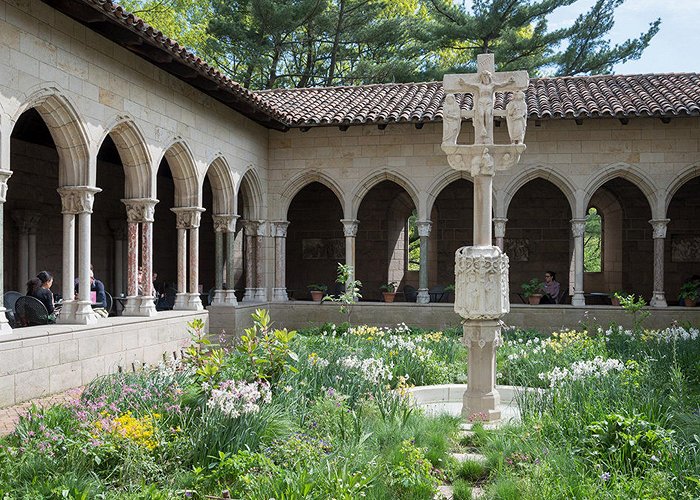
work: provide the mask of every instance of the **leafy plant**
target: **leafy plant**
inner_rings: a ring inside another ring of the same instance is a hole
[[[227,363],[226,350],[217,346],[211,342],[204,331],[204,320],[197,318],[188,323],[188,332],[190,335],[191,344],[185,349],[186,362],[193,367],[200,383],[207,383],[213,386],[218,379],[220,373]]]
[[[687,299],[696,301],[700,296],[700,281],[688,281],[683,283],[681,287],[679,297],[682,299]]]
[[[345,314],[347,323],[350,323],[350,318],[353,304],[363,297],[360,293],[362,283],[358,280],[354,279],[354,274],[352,266],[338,263],[338,266],[336,282],[342,285],[345,291],[336,297],[332,296],[325,296],[322,301],[328,301],[340,304],[340,313]]]
[[[641,331],[641,326],[644,320],[651,315],[651,311],[642,309],[648,305],[641,295],[638,297],[634,294],[630,294],[625,296],[619,295],[616,296],[626,313],[631,314],[633,317],[634,331]]]
[[[522,291],[525,298],[535,295],[540,295],[544,293],[544,283],[536,278],[533,278],[527,282],[526,282],[521,285]]]
[[[307,287],[310,291],[319,291],[324,292],[327,290],[327,286],[323,284],[314,283],[307,285]]]
[[[393,281],[387,283],[380,286],[380,290],[390,293],[394,293],[396,292],[398,287],[398,283]]]

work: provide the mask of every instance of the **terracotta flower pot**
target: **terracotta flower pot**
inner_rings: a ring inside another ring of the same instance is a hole
[[[685,307],[695,307],[697,303],[697,300],[693,299],[686,298],[685,297],[684,302]]]
[[[620,302],[619,299],[613,296],[610,297],[612,307],[613,306],[620,306]]]
[[[319,290],[311,290],[310,292],[312,300],[316,302],[321,302],[324,295],[324,292]]]
[[[394,292],[382,292],[383,298],[385,303],[390,303],[394,302],[395,297],[396,293]]]
[[[528,297],[529,304],[532,305],[536,305],[540,304],[541,299],[543,295],[539,294],[533,294]]]

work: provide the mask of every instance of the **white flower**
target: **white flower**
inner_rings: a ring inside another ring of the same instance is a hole
[[[223,413],[232,418],[236,418],[242,415],[258,413],[260,409],[259,403],[267,404],[271,402],[271,393],[269,384],[266,382],[259,382],[248,383],[244,381],[227,380],[221,383],[216,389],[212,389],[210,397],[207,402],[207,406],[211,408],[216,408]]]
[[[361,359],[356,356],[347,356],[338,360],[338,364],[345,368],[359,371],[367,381],[374,383],[378,383],[386,381],[391,381],[393,377],[391,370],[392,366],[387,366],[382,359],[373,358]]]

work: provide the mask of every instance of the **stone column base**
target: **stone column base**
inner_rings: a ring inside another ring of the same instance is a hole
[[[173,310],[189,310],[188,303],[189,305],[189,294],[185,293],[177,293],[174,305]]]
[[[198,293],[193,294],[188,294],[186,310],[191,310],[200,311],[204,309],[201,299]]]
[[[496,350],[501,343],[501,326],[498,320],[467,320],[463,326],[463,340],[469,352],[468,369],[468,386],[463,398],[462,416],[467,419],[489,421],[498,420],[501,416],[499,407],[500,401],[500,396],[495,386],[496,362]]]
[[[148,317],[155,316],[157,312],[153,296],[142,296],[140,298],[139,315],[144,317]]]
[[[267,292],[266,288],[256,288],[255,291],[255,295],[254,297],[255,301],[261,302],[265,302],[267,299]]]
[[[127,298],[122,315],[125,316],[140,316],[140,297],[136,296],[131,296]]]
[[[0,307],[0,335],[7,333],[11,333],[13,329],[11,327],[9,323],[5,314],[6,310],[3,306],[1,309]]]
[[[652,297],[650,301],[650,307],[667,307],[667,302],[665,298],[665,291],[654,291]]]
[[[285,302],[289,300],[286,288],[273,288],[273,294],[272,301],[275,302]]]
[[[63,305],[57,322],[63,324],[77,324],[84,325],[93,324],[98,321],[98,317],[93,311],[90,302],[69,301],[69,302]]]
[[[246,288],[242,302],[247,303],[253,302],[257,302],[256,298],[257,290],[256,288]]]
[[[430,301],[430,296],[428,290],[429,289],[418,289],[417,297],[416,302],[420,304],[428,304]]]
[[[215,290],[211,305],[227,305],[225,299],[226,294],[226,290],[220,289],[216,289],[218,290]]]
[[[226,305],[234,306],[238,305],[238,302],[235,293],[234,289],[230,289],[225,291],[225,296],[224,300]]]
[[[585,302],[585,298],[583,292],[574,292],[574,295],[573,295],[571,300],[572,306],[583,307],[586,305]]]

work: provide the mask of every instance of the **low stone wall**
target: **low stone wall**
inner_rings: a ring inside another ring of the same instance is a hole
[[[151,318],[131,317],[112,317],[100,320],[97,325],[50,325],[16,329],[10,334],[0,336],[0,408],[86,384],[96,377],[117,371],[118,366],[130,368],[132,363],[158,363],[164,354],[178,351],[188,341],[187,323],[197,317],[207,321],[208,312],[168,311]]]

